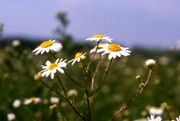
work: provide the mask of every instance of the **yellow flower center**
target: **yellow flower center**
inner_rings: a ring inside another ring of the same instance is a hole
[[[155,111],[160,111],[160,108],[155,107]]]
[[[35,101],[35,97],[31,97],[30,99],[32,102],[33,104]]]
[[[121,46],[117,44],[109,44],[108,46],[108,50],[113,51],[113,52],[120,51],[121,50]]]
[[[93,34],[93,38],[102,38],[100,39],[104,38],[104,35],[98,34],[94,35]]]
[[[82,54],[79,52],[75,54],[75,58],[77,59],[78,57],[79,59]]]
[[[46,48],[52,45],[54,43],[52,41],[48,40],[49,41],[45,41],[40,44],[40,47],[45,48]]]
[[[53,70],[54,68],[58,67],[58,64],[54,63],[52,63],[48,68],[49,70]]]

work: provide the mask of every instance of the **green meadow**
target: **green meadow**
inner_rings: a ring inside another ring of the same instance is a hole
[[[89,96],[89,98],[91,109],[91,119],[86,121],[106,121],[110,120],[116,111],[125,103],[130,102],[127,108],[121,112],[117,120],[118,121],[131,121],[149,116],[149,109],[152,107],[163,108],[163,119],[172,120],[180,114],[180,55],[178,50],[160,50],[137,48],[130,48],[131,52],[131,56],[118,58],[113,60],[106,79],[102,80],[104,74],[109,62],[106,55],[100,61],[96,56],[92,62],[86,79],[87,81],[87,93],[90,95],[91,85],[91,76],[95,70],[97,62],[101,61],[95,77],[95,88],[102,84],[102,86],[94,92],[93,96]],[[42,84],[40,80],[34,80],[35,74],[42,70],[41,65],[45,65],[46,60],[55,61],[54,57],[49,52],[41,55],[35,55],[31,52],[38,46],[40,42],[22,41],[17,45],[13,45],[13,41],[9,41],[5,43],[1,42],[0,55],[0,121],[7,121],[7,114],[14,113],[16,117],[14,121],[79,121],[81,120],[68,104],[65,98],[58,95]],[[67,98],[83,117],[89,117],[87,106],[86,98],[83,87],[83,67],[81,62],[72,65],[68,62],[66,70],[68,73],[81,87],[72,82],[73,81],[64,74],[58,73],[61,80],[64,85],[67,92],[70,92]],[[53,53],[56,58],[61,58],[71,60],[77,51],[87,52],[87,58],[83,61],[86,65],[91,57],[89,53],[90,49],[92,49],[94,45],[85,43],[76,43],[66,40],[61,41],[62,42],[63,48],[61,52]],[[141,84],[146,81],[149,70],[144,64],[146,60],[151,58],[156,60],[149,82],[141,95],[138,94]],[[43,81],[48,85],[59,92],[62,95],[64,95],[63,91],[58,81],[56,78],[52,79],[49,77],[42,77]],[[25,99],[32,99],[36,97],[41,100],[36,103],[32,101],[30,104],[24,104]],[[50,100],[53,97],[57,97],[59,100],[57,104],[53,104]],[[14,106],[13,103],[17,99],[21,102],[20,106]]]

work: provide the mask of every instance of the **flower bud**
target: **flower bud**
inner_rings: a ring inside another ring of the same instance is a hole
[[[139,76],[138,74],[135,78],[137,79],[135,80],[140,80],[141,78],[140,74]]]
[[[38,72],[38,73],[34,75],[34,80],[40,80],[42,77],[40,72]]]
[[[67,92],[67,96],[70,97],[77,96],[78,94],[77,90],[73,89],[72,89]]]
[[[51,110],[55,109],[57,106],[57,104],[52,104],[54,105],[50,105],[49,108]]]
[[[162,102],[164,103],[161,103],[160,107],[164,109],[165,109],[169,106],[168,105],[166,102]]]
[[[147,69],[152,69],[156,63],[157,62],[153,59],[149,59],[145,61],[145,67],[149,68]]]

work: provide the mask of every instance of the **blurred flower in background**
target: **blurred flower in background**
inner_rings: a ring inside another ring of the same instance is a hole
[[[12,121],[16,119],[16,117],[14,113],[8,113],[7,115],[7,119],[8,121]]]
[[[19,45],[21,44],[20,40],[13,40],[12,42],[12,46],[15,47],[21,46]]]
[[[149,113],[152,115],[162,115],[164,111],[164,109],[160,107],[150,107],[149,109]]]
[[[108,36],[101,34],[96,34],[94,35],[93,36],[86,39],[86,40],[91,41],[99,41],[103,40],[109,42],[113,41],[111,40],[113,39]]]
[[[50,103],[53,104],[58,104],[60,100],[58,99],[60,98],[54,96],[50,98]]]
[[[15,100],[14,100],[13,104],[12,104],[14,108],[17,108],[21,106],[21,100],[17,99]]]

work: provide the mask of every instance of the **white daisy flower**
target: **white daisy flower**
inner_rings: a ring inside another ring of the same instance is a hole
[[[112,38],[111,38],[108,36],[107,36],[100,34],[96,34],[91,37],[86,39],[86,40],[93,41],[97,41],[104,40],[110,42],[111,42]]]
[[[98,50],[97,48],[97,44],[92,50],[91,48],[90,53],[94,53],[96,50],[97,49],[97,53],[99,53],[99,49],[103,47],[103,46],[107,44],[103,43],[99,43],[98,48]]]
[[[59,102],[59,98],[57,97],[51,97],[50,99],[50,103],[54,104],[58,104]]]
[[[42,77],[46,76],[47,78],[50,74],[52,80],[54,78],[54,74],[58,71],[61,73],[64,73],[64,70],[61,68],[65,68],[67,65],[66,60],[60,59],[61,60],[58,59],[54,62],[56,63],[51,63],[50,61],[46,61],[46,66],[42,66],[43,71],[42,69],[41,73]]]
[[[151,116],[147,118],[147,121],[162,121],[162,120],[161,116],[154,117],[156,116],[152,115],[149,115]]]
[[[85,54],[86,56],[86,53],[83,54],[82,52],[77,52],[75,55],[74,59],[71,60],[67,63],[71,63],[71,61],[73,66],[75,62],[80,62],[80,60],[82,60],[86,58]]]
[[[180,116],[176,118],[176,121],[180,121]]]
[[[21,46],[19,45],[21,44],[20,40],[13,40],[12,42],[12,46],[15,47]]]
[[[62,48],[62,44],[57,42],[55,41],[57,40],[48,40],[43,42],[42,42],[38,47],[33,50],[33,52],[35,55],[42,54],[46,52],[47,53],[50,51],[57,52],[61,50]]]
[[[109,54],[108,59],[111,60],[113,58],[124,56],[129,56],[131,52],[129,49],[129,48],[122,47],[121,45],[112,43],[111,44],[107,44],[101,47],[98,51],[98,52],[102,52],[102,55],[107,54]]]
[[[21,100],[17,99],[15,100],[14,101],[12,105],[14,108],[17,108],[21,106]]]
[[[152,115],[162,115],[164,111],[164,109],[162,108],[154,107],[150,107],[149,109],[149,113]]]
[[[31,97],[29,98],[24,100],[24,105],[28,105],[32,103],[35,104],[37,104],[41,102],[41,98],[37,97]]]
[[[7,115],[7,119],[8,121],[12,121],[15,120],[16,117],[14,113],[8,113]]]

